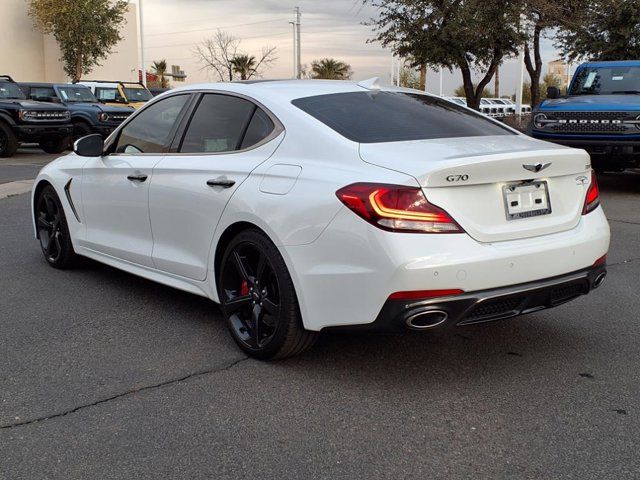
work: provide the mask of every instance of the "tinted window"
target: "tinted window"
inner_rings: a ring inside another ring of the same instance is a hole
[[[242,136],[256,107],[253,103],[237,97],[213,94],[207,94],[202,99],[188,127],[181,146],[180,151],[184,153],[204,153],[233,151],[239,149]]]
[[[352,141],[363,143],[390,142],[445,138],[499,135],[513,134],[508,130],[478,114],[467,110],[446,100],[425,95],[390,92],[353,92],[310,97],[294,100],[292,103]]]
[[[30,94],[31,98],[57,97],[56,93],[52,87],[30,87]]]
[[[19,86],[12,82],[0,81],[0,99],[24,99],[24,95],[22,91]]]
[[[246,149],[258,143],[270,135],[275,127],[273,122],[265,112],[261,109],[257,108],[252,118],[242,142],[241,149]]]
[[[189,98],[189,95],[177,95],[162,100],[150,106],[141,112],[121,130],[116,149],[116,153],[160,153],[164,151],[164,146],[171,142],[170,135],[174,125]]]

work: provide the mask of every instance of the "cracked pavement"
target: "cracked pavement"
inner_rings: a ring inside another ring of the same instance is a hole
[[[464,328],[451,333],[392,335],[326,335],[308,354],[282,362],[262,363],[246,358],[234,345],[214,303],[89,261],[74,271],[57,271],[46,266],[29,225],[28,194],[0,200],[0,479],[261,478],[638,478],[640,441],[640,174],[608,174],[600,177],[604,208],[611,221],[613,235],[608,279],[597,292],[557,308],[508,321]]]

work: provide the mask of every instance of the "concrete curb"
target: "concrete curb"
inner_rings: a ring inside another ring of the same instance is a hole
[[[23,194],[31,191],[34,180],[23,180],[0,184],[0,199],[2,199],[16,195]]]

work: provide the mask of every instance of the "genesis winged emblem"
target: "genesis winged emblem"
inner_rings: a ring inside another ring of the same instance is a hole
[[[524,164],[523,167],[527,170],[532,172],[537,173],[549,167],[552,163],[551,162],[543,164],[542,163],[532,164]]]

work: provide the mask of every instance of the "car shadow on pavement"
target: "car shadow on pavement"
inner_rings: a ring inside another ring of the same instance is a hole
[[[575,320],[580,314],[566,305],[551,310],[513,319],[441,331],[388,334],[323,333],[314,348],[297,357],[269,363],[251,361],[255,368],[268,368],[277,375],[300,375],[320,381],[330,376],[332,381],[362,382],[361,389],[376,388],[374,378],[399,388],[411,378],[440,384],[463,381],[477,382],[479,378],[504,377],[508,372],[517,376],[536,375],[538,370],[553,369],[553,364],[562,364],[566,356],[588,356],[594,340]],[[207,299],[155,283],[90,260],[84,260],[78,270],[88,273],[105,288],[126,288],[127,294],[153,305],[156,309],[170,306],[179,318],[173,327],[182,322],[206,322],[213,330],[211,337],[214,342],[228,345],[231,341],[217,304]],[[216,350],[218,345],[212,344],[211,349]],[[163,330],[168,325],[158,325]],[[564,322],[571,315],[572,321]],[[575,302],[585,302],[584,298]]]

